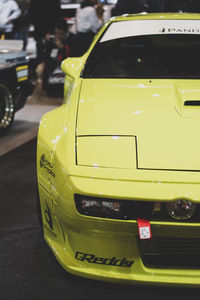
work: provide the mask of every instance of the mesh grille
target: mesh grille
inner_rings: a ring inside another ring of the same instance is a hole
[[[200,268],[200,238],[179,238],[159,237],[155,237],[150,240],[138,240],[141,255],[143,262],[147,267],[168,268],[188,268],[195,269]]]

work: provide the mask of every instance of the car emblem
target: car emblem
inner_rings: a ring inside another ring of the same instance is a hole
[[[196,204],[195,204],[188,200],[184,199],[180,199],[174,202],[167,203],[167,210],[170,216],[175,219],[178,220],[185,220],[191,218],[191,217],[194,213],[196,209]]]

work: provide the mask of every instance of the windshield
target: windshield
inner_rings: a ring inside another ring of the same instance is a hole
[[[200,34],[167,34],[163,35],[159,34],[152,34],[154,35],[131,36],[101,41],[96,45],[89,57],[82,76],[85,78],[157,78],[172,78],[181,79],[200,78]]]

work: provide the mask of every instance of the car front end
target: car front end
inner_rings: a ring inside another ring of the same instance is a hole
[[[89,278],[115,282],[143,284],[195,286],[199,288],[200,282],[199,247],[200,243],[200,182],[199,178],[200,166],[199,154],[200,146],[198,129],[200,124],[199,111],[200,100],[198,65],[199,15],[176,15],[166,14],[165,17],[156,15],[119,17],[107,24],[98,35],[90,49],[82,58],[70,58],[63,62],[62,69],[66,73],[65,84],[65,99],[63,105],[47,114],[42,118],[39,131],[37,157],[38,183],[44,234],[45,239],[62,266],[70,273]],[[186,49],[181,50],[185,43],[190,58],[182,64]],[[142,24],[144,18],[143,26],[130,26],[130,21]],[[112,52],[113,47],[124,52]]]

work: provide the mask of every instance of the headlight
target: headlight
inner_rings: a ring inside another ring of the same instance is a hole
[[[194,214],[196,210],[196,204],[186,199],[179,199],[178,201],[172,202],[167,203],[167,210],[170,216],[175,219],[180,220],[186,220],[191,218]]]
[[[152,214],[153,207],[154,203],[152,202],[147,202],[132,200],[127,200],[109,199],[79,195],[75,195],[75,202],[77,211],[81,214],[84,215],[103,218],[117,219],[126,220],[137,220],[137,218],[149,218]]]
[[[146,219],[150,221],[167,222],[177,222],[177,220],[182,221],[199,222],[200,218],[200,204],[191,203],[190,201],[182,199],[178,200],[174,202],[160,202],[132,200],[111,199],[79,195],[74,196],[77,211],[83,215],[95,217],[114,219],[129,220]]]
[[[109,218],[119,219],[123,218],[122,209],[123,204],[122,201],[116,200],[105,199],[89,197],[85,196],[75,195],[75,201],[76,207],[79,213],[85,215],[98,217]]]

